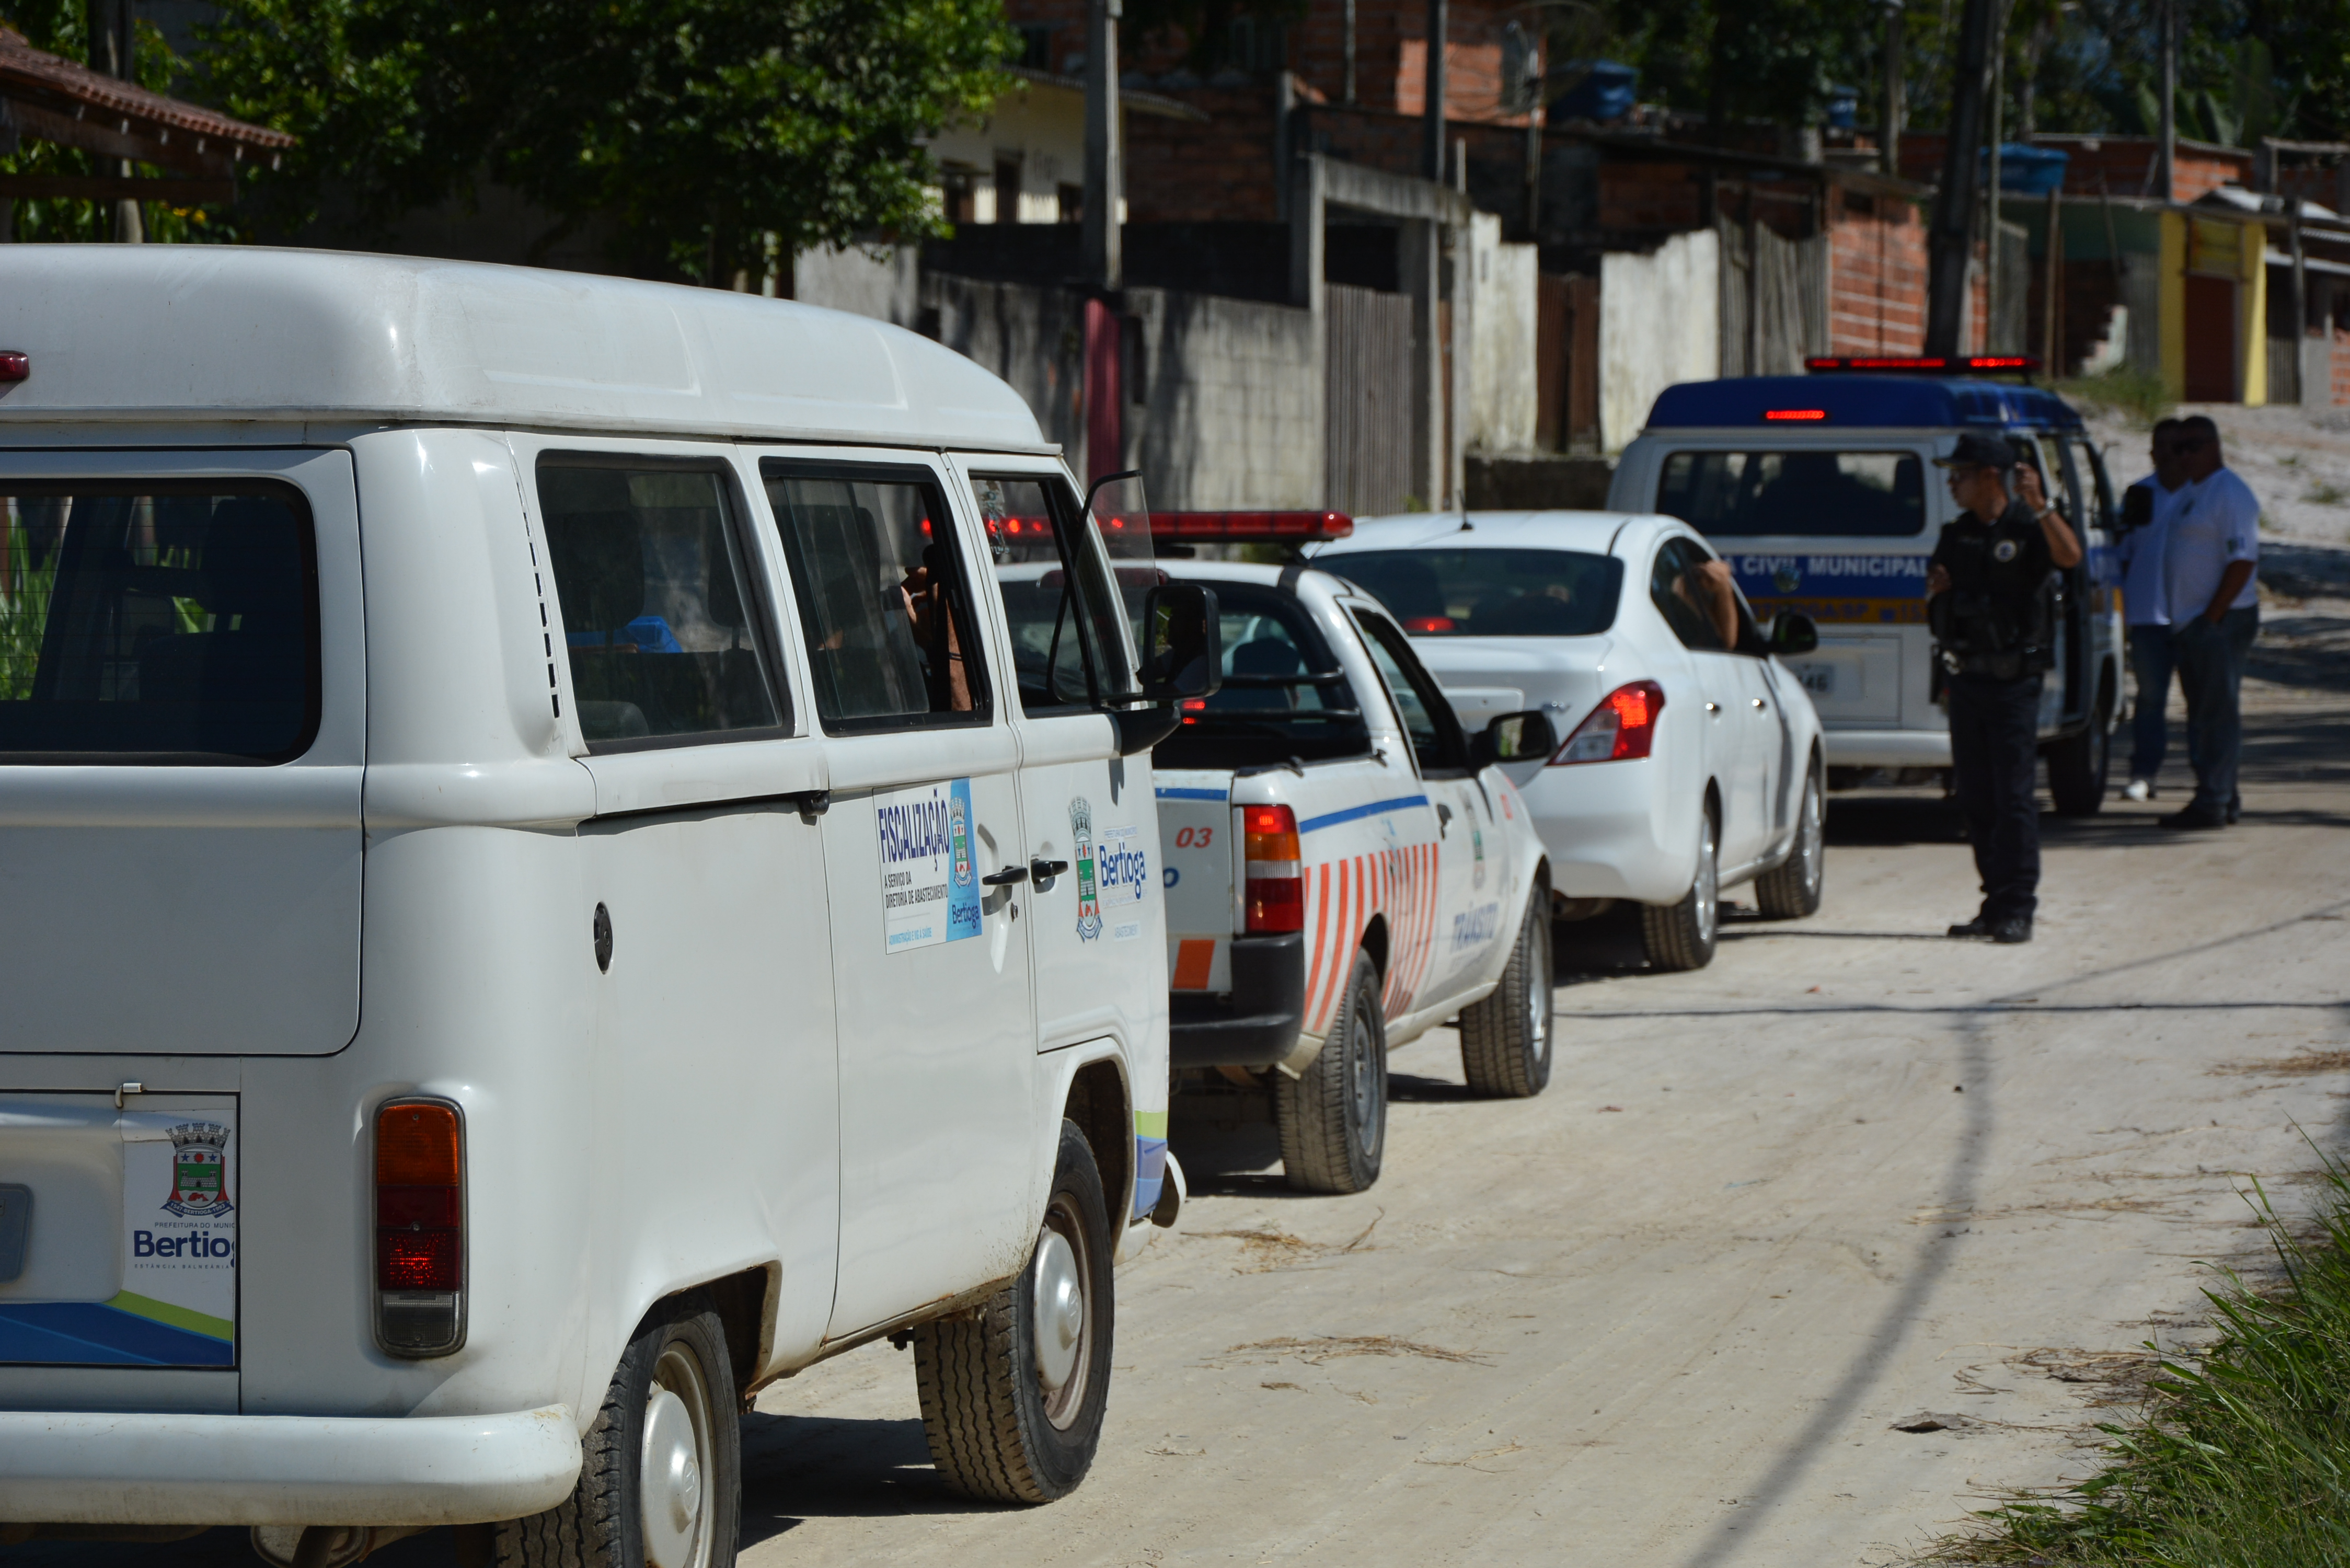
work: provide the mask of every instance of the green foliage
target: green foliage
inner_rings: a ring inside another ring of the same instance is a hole
[[[2088,412],[2109,410],[2124,414],[2135,428],[2146,429],[2175,411],[2176,402],[2159,375],[2123,365],[2089,378],[2058,382],[2054,389],[2058,395]]]
[[[83,200],[21,200],[15,203],[15,237],[24,241],[103,241],[112,239],[113,205]],[[16,0],[7,22],[34,47],[78,62],[88,58],[88,38],[85,0]],[[0,171],[10,174],[81,176],[119,173],[119,161],[97,159],[87,152],[27,139],[14,155],[0,156]],[[186,63],[172,51],[159,28],[143,19],[134,24],[133,72],[139,85],[165,92]],[[203,237],[212,225],[214,209],[148,202],[141,207],[147,238],[166,243]],[[136,164],[132,172],[151,176],[180,172]]]
[[[1983,1532],[1942,1542],[1932,1560],[1944,1562],[2100,1565],[2104,1568],[2333,1568],[2350,1563],[2350,1178],[2329,1159],[2324,1174],[2327,1186],[2314,1240],[2295,1235],[2256,1187],[2256,1214],[2269,1231],[2287,1279],[2280,1292],[2257,1291],[2230,1270],[2207,1295],[2223,1338],[2198,1362],[2164,1358],[2145,1416],[2133,1423],[2101,1428],[2112,1438],[2106,1469],[2085,1482],[1982,1514]]]
[[[225,0],[206,37],[200,78],[230,113],[294,133],[302,144],[276,175],[257,175],[239,226],[255,236],[286,235],[319,218],[380,238],[402,213],[446,201],[473,202],[484,182],[510,187],[555,216],[536,252],[583,229],[598,235],[623,271],[722,284],[738,270],[764,274],[777,252],[855,243],[879,230],[913,237],[940,231],[924,142],[951,116],[983,113],[1009,84],[1000,64],[1017,44],[995,0],[531,0],[504,6],[449,0]]]
[[[22,525],[7,526],[0,557],[5,557],[6,587],[0,587],[0,701],[23,701],[31,696],[60,555],[54,547],[38,566],[32,559],[28,535]]]

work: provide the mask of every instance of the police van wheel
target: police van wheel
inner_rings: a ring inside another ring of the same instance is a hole
[[[1463,1073],[1471,1093],[1486,1097],[1529,1097],[1542,1093],[1550,1076],[1553,1054],[1553,992],[1547,890],[1537,885],[1500,983],[1486,999],[1461,1012],[1460,1033]]]
[[[1784,862],[1755,879],[1757,906],[1763,917],[1773,919],[1803,919],[1818,911],[1822,899],[1825,877],[1824,807],[1818,771],[1814,768],[1807,777],[1793,847]]]
[[[1064,1119],[1055,1177],[1043,1223],[1024,1271],[970,1315],[922,1324],[913,1332],[918,1389],[930,1452],[945,1485],[962,1496],[983,1501],[1039,1503],[1064,1497],[1084,1480],[1099,1442],[1110,1376],[1114,1305],[1108,1210],[1097,1163],[1083,1132]]]
[[[1375,1184],[1380,1172],[1388,1107],[1387,1054],[1378,972],[1369,955],[1357,950],[1345,991],[1318,1054],[1295,1079],[1274,1073],[1275,1116],[1286,1178],[1291,1187],[1309,1192],[1342,1194],[1364,1191]]]
[[[2048,778],[2053,803],[2058,815],[2081,817],[2099,813],[2106,798],[2110,757],[2110,740],[2106,705],[2103,701],[2083,732],[2051,746],[2046,753]]]
[[[706,1298],[694,1294],[650,1314],[624,1352],[598,1417],[582,1442],[582,1468],[572,1498],[543,1513],[494,1526],[494,1560],[501,1568],[730,1568],[735,1560],[740,1509],[739,1401],[723,1323]]]
[[[1701,814],[1701,835],[1698,862],[1690,890],[1672,905],[1645,905],[1641,907],[1644,949],[1652,966],[1659,971],[1685,971],[1705,968],[1714,955],[1719,933],[1718,834],[1710,810]]]

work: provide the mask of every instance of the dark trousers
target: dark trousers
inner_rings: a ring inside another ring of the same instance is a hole
[[[1983,892],[1981,918],[1992,920],[2034,916],[2040,868],[2037,797],[2037,723],[2043,678],[2037,674],[2009,681],[1960,674],[1950,678],[1948,685],[1950,742],[1957,797],[1966,823]]]
[[[2199,614],[2173,628],[2173,649],[2187,710],[2187,747],[2198,784],[2191,809],[2220,814],[2239,803],[2238,775],[2241,746],[2240,689],[2245,665],[2259,628],[2256,607],[2230,609],[2216,626]]]
[[[2128,649],[2136,686],[2132,714],[2132,747],[2129,772],[2131,778],[2155,779],[2167,751],[2168,736],[2165,709],[2175,670],[2172,628],[2167,625],[2152,624],[2127,628]]]

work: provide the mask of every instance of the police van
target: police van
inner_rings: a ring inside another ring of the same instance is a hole
[[[908,1349],[934,1459],[950,1485],[976,1498],[1042,1501],[1078,1485],[1097,1446],[1111,1370],[1114,1262],[1148,1217],[1167,1219],[1165,927],[1147,751],[1215,664],[1202,594],[1160,589],[1139,659],[1102,529],[1021,399],[962,357],[878,322],[723,292],[414,259],[223,248],[38,245],[0,249],[0,1532],[174,1536],[247,1525],[265,1560],[328,1568],[430,1525],[464,1526],[469,1561],[724,1568],[736,1549],[740,1415],[759,1387],[883,1336]]]
[[[1956,507],[1931,465],[1970,431],[2002,434],[2042,475],[2045,492],[2082,539],[2087,558],[2055,583],[2055,663],[2044,688],[2038,728],[2054,807],[2068,815],[2095,813],[2105,798],[2110,736],[2120,716],[2125,645],[2114,544],[2119,520],[2105,463],[2074,410],[2048,390],[1986,379],[2035,369],[2026,357],[1813,358],[1808,375],[1737,378],[1669,387],[1615,471],[1610,508],[1672,514],[1702,532],[1728,563],[1758,617],[1797,609],[1817,623],[1819,648],[1785,662],[1803,680],[1823,724],[1831,785],[1848,784],[1870,770],[1944,770],[1950,765],[1947,720],[1926,612],[1928,559]]]

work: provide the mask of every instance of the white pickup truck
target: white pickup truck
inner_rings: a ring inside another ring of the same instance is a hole
[[[1557,742],[1544,713],[1504,713],[1471,737],[1387,610],[1336,576],[1306,567],[1161,560],[1168,576],[1216,593],[1225,674],[1217,694],[1181,704],[1181,723],[1152,753],[1164,866],[1176,1091],[1269,1098],[1289,1184],[1312,1192],[1359,1192],[1378,1179],[1385,1136],[1388,1051],[1457,1016],[1467,1082],[1485,1096],[1534,1096],[1551,1070],[1550,901],[1545,857],[1524,804],[1497,763],[1548,755]]]

